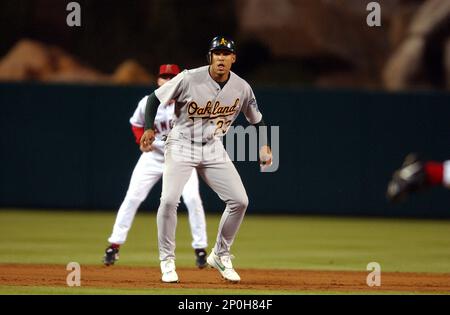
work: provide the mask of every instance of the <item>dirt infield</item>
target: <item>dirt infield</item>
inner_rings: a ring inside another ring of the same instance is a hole
[[[309,290],[316,291],[395,291],[431,293],[436,292],[450,292],[450,274],[424,273],[396,273],[382,272],[381,277],[381,286],[369,288],[366,283],[367,272],[335,271],[275,270],[249,269],[238,269],[243,280],[238,284],[231,284],[223,281],[220,277],[218,272],[212,269],[176,268],[180,278],[180,284],[164,284],[160,282],[160,271],[156,268],[115,266],[111,267],[97,266],[81,266],[81,283],[83,287],[110,288],[166,288],[175,286],[179,288],[224,289],[271,290],[305,291]],[[0,264],[0,285],[15,286],[66,286],[66,278],[69,273],[64,265]]]

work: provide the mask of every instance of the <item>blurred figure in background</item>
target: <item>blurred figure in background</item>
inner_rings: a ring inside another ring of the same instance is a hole
[[[154,129],[156,138],[152,145],[152,150],[142,154],[134,169],[126,196],[118,211],[112,234],[108,240],[110,244],[106,249],[103,262],[107,266],[113,265],[119,258],[119,247],[125,243],[127,236],[138,208],[146,198],[153,187],[162,177],[164,164],[164,146],[167,135],[172,127],[172,121],[174,113],[174,102],[172,101],[158,107],[155,119]],[[207,240],[205,216],[201,198],[199,192],[198,172],[194,169],[182,192],[183,200],[188,210],[192,236],[192,243],[196,256],[196,265],[200,268],[206,267],[206,254]],[[137,145],[139,145],[144,130],[145,116],[145,110],[148,96],[145,96],[139,103],[130,121]],[[165,64],[160,66],[157,82],[158,87],[162,86],[180,72],[179,66],[172,64]]]
[[[406,198],[409,193],[420,191],[433,186],[443,185],[450,189],[450,160],[442,162],[430,161],[423,161],[415,154],[409,154],[405,159],[401,168],[394,173],[392,180],[388,183],[387,198],[392,202],[397,202]]]

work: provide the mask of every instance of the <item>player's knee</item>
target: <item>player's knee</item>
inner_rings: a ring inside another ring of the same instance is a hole
[[[132,194],[127,194],[126,198],[134,203],[142,203],[146,198],[146,194],[144,193],[130,193]]]
[[[249,204],[249,200],[247,195],[243,195],[245,196],[241,199],[240,203],[241,205],[244,209],[248,209],[247,208]]]
[[[127,192],[125,198],[134,202],[143,202],[146,198],[149,192],[147,190],[137,189],[134,187],[130,187]]]
[[[179,199],[171,198],[165,198],[161,197],[160,202],[160,208],[167,209],[175,209],[177,208],[179,203]]]
[[[186,205],[189,209],[189,207],[196,208],[201,208],[202,206],[202,201],[200,197],[183,197],[183,201]]]
[[[248,198],[246,194],[243,195],[238,197],[233,200],[233,204],[234,208],[241,211],[245,211],[247,209],[249,202]]]

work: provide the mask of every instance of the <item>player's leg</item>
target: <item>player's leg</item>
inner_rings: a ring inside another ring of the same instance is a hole
[[[177,223],[177,209],[181,195],[185,185],[192,173],[194,167],[194,163],[190,156],[190,151],[185,151],[180,140],[176,139],[171,139],[170,134],[166,143],[165,154],[165,161],[163,173],[162,191],[161,195],[160,204],[157,214],[158,240],[160,264],[163,282],[178,282],[178,276],[175,270],[175,235]],[[187,149],[191,144],[186,144]]]
[[[160,260],[175,259],[175,235],[177,223],[177,210],[182,191],[192,172],[193,167],[188,164],[181,162],[175,162],[166,160],[163,173],[162,188],[160,203],[157,214],[158,239],[160,256]]]
[[[244,187],[240,177],[233,163],[229,161],[230,162],[222,163],[213,168],[208,167],[197,169],[206,182],[219,196],[226,204],[226,207],[221,218],[216,243],[214,247],[215,253],[220,256],[225,255],[229,255],[231,246],[238,231],[245,214],[248,204],[248,198]]]
[[[163,159],[162,155],[150,152],[148,153],[143,153],[139,159],[133,171],[128,189],[125,197],[118,211],[115,221],[112,233],[108,240],[111,245],[107,248],[105,253],[104,262],[107,265],[112,265],[118,257],[118,250],[120,245],[124,244],[139,206],[144,201],[151,189],[162,176],[162,163]]]
[[[128,189],[125,197],[118,211],[115,222],[112,234],[108,240],[110,243],[121,244],[125,242],[136,213],[141,203],[145,200],[151,189],[162,176],[162,157],[157,156],[152,152],[142,154],[133,171]]]
[[[231,261],[230,249],[244,217],[248,204],[248,198],[242,181],[234,165],[229,159],[225,152],[222,145],[216,145],[217,156],[221,156],[225,153],[226,159],[220,158],[216,161],[205,161],[198,170],[199,174],[203,177],[205,181],[219,196],[226,204],[226,207],[221,218],[220,222],[215,246],[208,257],[208,264],[218,269],[222,276],[226,279],[232,281],[240,281],[240,278],[233,268]]]
[[[166,162],[164,166],[161,199],[157,214],[158,241],[159,251],[160,265],[162,276],[162,281],[169,283],[178,282],[178,276],[176,272],[175,261],[175,246],[176,248],[175,238],[177,222],[177,209],[183,189],[191,174],[193,167],[188,164],[182,163],[177,163],[166,157]]]
[[[207,244],[207,239],[205,215],[203,206],[199,190],[199,182],[197,172],[194,168],[189,179],[184,187],[182,194],[183,200],[188,210],[189,220],[193,242],[192,240],[192,247],[194,248],[196,255],[196,265],[200,268],[204,268],[206,265],[206,258],[207,254],[206,250]]]

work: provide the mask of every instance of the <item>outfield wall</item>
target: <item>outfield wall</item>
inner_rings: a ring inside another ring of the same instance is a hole
[[[236,162],[250,199],[249,213],[351,214],[356,215],[450,217],[450,191],[440,188],[415,197],[402,205],[393,207],[387,204],[384,196],[387,182],[391,173],[401,162],[404,155],[410,151],[420,151],[437,160],[450,158],[450,93],[420,92],[391,94],[379,92],[257,88],[255,92],[267,124],[280,126],[280,166],[278,172],[261,174],[255,162]],[[125,194],[131,173],[140,153],[134,141],[128,121],[141,97],[153,90],[144,87],[20,84],[0,84],[0,207],[35,208],[117,209]],[[201,190],[206,210],[214,212],[222,211],[223,207],[217,196],[202,183]],[[145,209],[156,209],[161,185],[157,185],[144,205]]]

